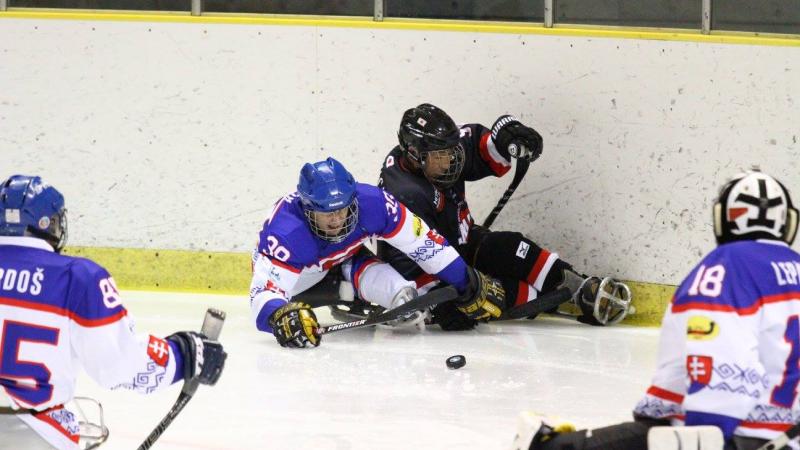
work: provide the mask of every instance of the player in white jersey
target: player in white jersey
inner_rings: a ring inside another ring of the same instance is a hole
[[[726,449],[747,450],[756,449],[792,426],[800,417],[797,394],[800,372],[800,255],[789,247],[797,231],[798,214],[785,187],[772,177],[758,171],[750,171],[739,175],[723,186],[713,210],[715,236],[719,245],[696,266],[678,288],[663,318],[657,370],[651,385],[634,410],[635,421],[588,431],[558,433],[550,426],[537,423],[530,427],[527,437],[521,436],[515,448],[541,450],[646,449],[648,432],[653,425],[689,426],[710,425],[721,431]]]
[[[253,254],[253,275],[250,294],[251,309],[257,329],[274,334],[278,342],[285,347],[318,346],[322,337],[315,333],[318,326],[312,307],[296,297],[324,279],[330,270],[342,270],[362,299],[387,308],[393,308],[417,296],[416,282],[406,280],[389,265],[362,251],[365,242],[372,237],[385,241],[405,254],[427,271],[453,286],[462,295],[454,306],[474,319],[497,318],[505,308],[503,288],[498,281],[468,267],[447,241],[388,193],[377,187],[357,182],[341,163],[332,158],[303,166],[296,192],[284,197],[276,203],[260,234],[258,247]]]
[[[197,377],[202,384],[215,384],[223,370],[226,354],[221,345],[196,332],[181,331],[164,338],[135,334],[133,322],[124,307],[113,279],[105,269],[89,260],[60,254],[67,239],[67,222],[63,195],[37,177],[14,175],[0,185],[0,448],[33,450],[54,448],[68,450],[79,449],[79,427],[75,414],[64,407],[74,396],[76,378],[81,366],[98,384],[111,389],[124,388],[147,394],[180,381]]]

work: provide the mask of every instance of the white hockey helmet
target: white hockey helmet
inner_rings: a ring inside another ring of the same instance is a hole
[[[718,244],[741,240],[770,239],[783,241],[791,245],[796,235],[798,222],[798,211],[793,206],[788,192],[784,186],[774,178],[754,169],[736,176],[722,187],[713,208],[714,231]]]

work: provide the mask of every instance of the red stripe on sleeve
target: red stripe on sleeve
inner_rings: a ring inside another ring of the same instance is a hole
[[[531,271],[526,279],[529,284],[535,284],[536,280],[538,277],[550,254],[550,252],[544,249],[542,249]]]
[[[529,284],[520,280],[517,297],[515,301],[515,307],[526,303],[528,298],[529,290]]]
[[[647,393],[656,397],[676,403],[681,404],[683,400],[684,396],[680,394],[676,393],[660,388],[653,385],[648,388]]]
[[[281,268],[294,273],[299,274],[301,271],[301,269],[297,268],[285,263],[273,258],[269,258],[269,261],[273,264]]]
[[[491,136],[491,133],[486,133],[481,138],[479,145],[479,153],[481,157],[489,166],[492,171],[496,176],[500,177],[509,171],[511,166],[504,164],[492,157],[488,145],[488,141]]]

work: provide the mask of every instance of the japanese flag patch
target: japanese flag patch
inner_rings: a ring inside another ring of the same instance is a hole
[[[150,335],[147,351],[148,356],[159,366],[166,367],[169,360],[169,346],[166,340]]]
[[[686,366],[687,372],[692,382],[706,385],[710,382],[713,370],[713,361],[712,357],[699,355],[688,355],[687,357]]]

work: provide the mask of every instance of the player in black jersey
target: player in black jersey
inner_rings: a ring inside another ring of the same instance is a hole
[[[604,325],[618,322],[627,314],[630,303],[630,291],[626,285],[610,278],[587,277],[577,272],[557,255],[541,247],[519,232],[491,231],[474,223],[465,196],[465,183],[491,176],[502,177],[511,167],[511,158],[523,158],[533,162],[542,154],[543,142],[539,133],[508,115],[498,118],[491,130],[480,124],[467,124],[459,127],[444,111],[430,104],[422,104],[403,113],[398,134],[400,144],[391,151],[384,161],[379,184],[447,239],[470,265],[501,280],[506,292],[506,308],[534,300],[541,293],[547,293],[564,286],[569,289],[582,313],[578,319],[585,323]],[[379,246],[380,257],[409,279],[416,279],[419,286],[429,281],[419,267],[404,255],[387,246]],[[476,324],[448,306],[442,306],[434,311],[434,320],[445,329],[470,329]]]

